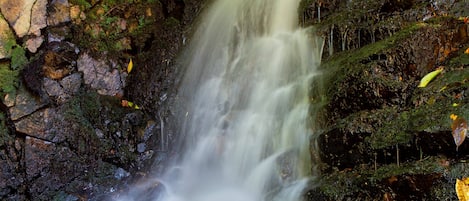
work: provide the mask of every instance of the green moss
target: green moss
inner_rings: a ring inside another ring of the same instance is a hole
[[[351,65],[359,63],[361,60],[365,59],[374,54],[378,54],[387,49],[394,46],[398,42],[404,39],[413,34],[418,30],[428,25],[424,23],[414,23],[391,36],[385,39],[372,44],[370,44],[358,49],[339,53],[332,57],[326,60],[322,66],[327,67],[325,68],[331,67],[335,67],[346,68]]]
[[[19,70],[11,70],[10,68],[10,64],[7,62],[4,62],[0,63],[0,95],[7,93],[9,93],[15,91],[18,83]]]
[[[11,52],[11,69],[14,70],[22,69],[24,66],[24,65],[28,63],[28,60],[25,55],[26,52],[25,51],[21,46],[14,46]]]

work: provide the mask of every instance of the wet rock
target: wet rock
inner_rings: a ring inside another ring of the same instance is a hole
[[[155,121],[149,121],[148,123],[147,121],[146,129],[145,127],[143,138],[144,141],[148,141],[152,135],[156,132],[157,126]]]
[[[123,84],[121,80],[121,74],[117,69],[110,65],[106,64],[106,62],[101,60],[97,60],[93,58],[86,53],[83,53],[79,58],[77,62],[78,68],[79,71],[83,72],[85,84],[89,84],[92,88],[97,90],[99,94],[106,95],[114,96],[119,94],[123,94]]]
[[[115,171],[114,176],[115,178],[119,180],[120,180],[126,177],[130,176],[130,173],[126,171],[122,168],[119,168]]]
[[[17,120],[23,117],[32,113],[47,104],[43,102],[42,102],[35,97],[31,95],[31,94],[24,90],[20,90],[17,95],[15,99],[15,104],[14,106],[10,108],[10,113],[12,121],[13,120]]]
[[[16,43],[12,31],[11,31],[7,21],[1,16],[0,17],[0,59],[9,58],[11,55],[11,51],[10,53],[11,46]],[[12,43],[14,43],[13,44],[9,44]]]
[[[47,13],[49,14],[47,21],[48,25],[53,26],[54,26],[58,25],[62,23],[69,22],[70,20],[70,5],[68,1],[69,0],[52,0],[49,6],[51,11],[51,12]]]

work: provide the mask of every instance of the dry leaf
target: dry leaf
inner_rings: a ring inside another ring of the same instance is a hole
[[[458,148],[464,141],[467,136],[467,131],[468,125],[467,127],[467,122],[465,119],[454,114],[451,114],[450,118],[454,121],[453,122],[451,126],[452,130],[452,134],[454,141],[456,145],[456,150],[458,150]]]

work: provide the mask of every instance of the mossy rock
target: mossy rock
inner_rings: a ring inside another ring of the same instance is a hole
[[[338,171],[324,176],[319,182],[318,190],[314,191],[310,196],[314,197],[314,193],[321,194],[324,198],[321,200],[346,200],[350,199],[357,200],[382,200],[384,196],[389,196],[397,200],[420,200],[424,199],[439,200],[444,200],[448,198],[456,199],[453,186],[448,186],[448,181],[453,181],[457,178],[467,175],[467,171],[465,170],[459,172],[461,164],[458,163],[452,164],[444,158],[436,157],[430,157],[421,160],[405,163],[399,165],[393,164],[378,166],[363,166],[350,170]],[[434,192],[438,193],[435,198]],[[463,164],[462,166],[468,166]]]

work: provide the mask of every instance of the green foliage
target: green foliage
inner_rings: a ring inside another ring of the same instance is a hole
[[[16,46],[12,49],[11,64],[11,69],[14,70],[22,69],[24,65],[28,63],[28,60],[25,55],[25,50],[20,46]]]
[[[4,63],[0,63],[0,95],[2,95],[2,91],[4,93],[8,93],[12,92],[16,90],[19,73],[19,71],[17,70],[11,70],[9,66],[11,65],[8,63],[2,62]]]

